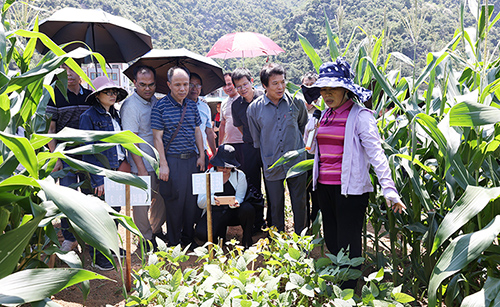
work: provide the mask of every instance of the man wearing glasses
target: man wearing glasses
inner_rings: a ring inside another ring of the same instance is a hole
[[[232,81],[240,97],[233,102],[232,106],[233,125],[239,129],[243,133],[242,159],[240,167],[247,177],[248,184],[254,186],[261,193],[261,171],[262,163],[259,149],[254,147],[252,136],[249,129],[247,114],[247,109],[252,102],[264,93],[253,88],[253,79],[249,70],[245,68],[237,68],[232,74]],[[255,217],[254,232],[259,231],[264,224],[263,215],[263,207],[256,208]]]
[[[154,146],[152,129],[151,128],[151,111],[158,99],[154,96],[156,89],[156,73],[154,68],[147,66],[137,66],[133,72],[133,82],[135,86],[135,92],[123,101],[120,111],[123,129],[132,131],[151,145]],[[146,240],[151,240],[154,246],[156,246],[155,236],[166,242],[166,235],[163,235],[162,226],[166,221],[166,213],[162,197],[159,193],[159,180],[152,166],[143,158],[137,155],[130,153],[131,159],[129,159],[132,173],[141,176],[150,176],[151,180],[151,218],[148,217],[149,206],[135,206],[133,210],[133,215],[134,221],[137,226]],[[137,144],[142,151],[153,157],[155,156],[151,147],[143,143]],[[149,248],[148,244],[145,248]]]
[[[215,133],[214,133],[211,121],[211,112],[210,108],[205,101],[200,98],[202,91],[202,81],[200,76],[195,73],[191,73],[190,76],[189,92],[187,98],[195,102],[198,108],[199,113],[202,123],[200,127],[202,133],[203,139],[203,143],[205,151],[205,165],[208,165],[209,158],[207,153],[208,147],[214,155],[216,150],[215,139]]]

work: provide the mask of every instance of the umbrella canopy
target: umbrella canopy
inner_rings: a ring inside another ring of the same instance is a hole
[[[227,34],[222,37],[216,42],[208,53],[207,57],[227,59],[225,58],[250,57],[276,55],[285,51],[270,39],[262,34],[251,32],[237,32],[233,33]]]
[[[150,35],[138,25],[127,19],[110,14],[105,12],[100,9],[88,9],[64,8],[57,11],[50,17],[42,21],[39,25],[39,32],[43,33],[52,39],[55,43],[60,45],[74,41],[83,41],[94,51],[103,55],[107,62],[112,63],[123,63],[131,61],[139,57],[152,49],[152,43]],[[49,50],[38,40],[36,48],[39,52],[43,54]],[[87,47],[79,43],[68,46],[65,50],[70,51],[79,47]]]
[[[167,95],[170,91],[167,84],[167,73],[170,68],[174,66],[179,66],[187,68],[191,72],[197,73],[202,79],[202,91],[201,95],[205,95],[225,85],[222,68],[213,60],[204,56],[197,54],[186,49],[159,50],[155,48],[143,56],[136,62],[123,72],[129,79],[133,80],[133,74],[134,68],[140,65],[145,65],[150,66],[156,69],[156,82],[157,84],[156,91]]]

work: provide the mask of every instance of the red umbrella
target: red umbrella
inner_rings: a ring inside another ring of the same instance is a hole
[[[285,51],[270,39],[262,34],[251,32],[237,32],[233,33],[227,34],[222,37],[216,42],[208,53],[207,57],[227,59],[227,58],[246,57],[250,57],[276,55]]]

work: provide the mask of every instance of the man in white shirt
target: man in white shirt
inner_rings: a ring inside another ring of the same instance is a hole
[[[234,101],[239,98],[239,94],[236,90],[232,81],[232,73],[225,73],[224,75],[225,83],[227,83],[223,86],[223,90],[229,97],[222,102],[221,111],[221,121],[219,133],[219,145],[226,144],[233,146],[235,150],[236,154],[236,158],[238,162],[242,163],[242,152],[243,138],[242,132],[238,128],[233,125],[233,120],[231,108]]]
[[[154,94],[156,90],[156,73],[153,67],[146,66],[138,66],[134,71],[134,78],[135,92],[123,101],[120,111],[123,130],[130,130],[135,133],[151,145],[154,146],[151,125],[151,110],[157,100]],[[152,166],[143,158],[132,153],[129,158],[132,173],[141,176],[151,176],[151,191],[152,195],[151,215],[148,219],[149,206],[135,206],[133,209],[133,215],[134,221],[146,240],[151,240],[156,247],[155,236],[166,241],[166,237],[163,233],[162,226],[166,221],[166,213],[163,200],[159,192],[159,180]],[[137,144],[142,151],[154,157],[154,153],[151,147],[146,144]]]

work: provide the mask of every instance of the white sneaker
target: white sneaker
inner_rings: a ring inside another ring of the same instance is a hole
[[[74,241],[64,240],[62,244],[61,245],[61,251],[67,252],[72,250],[78,246],[78,242],[76,241]]]

